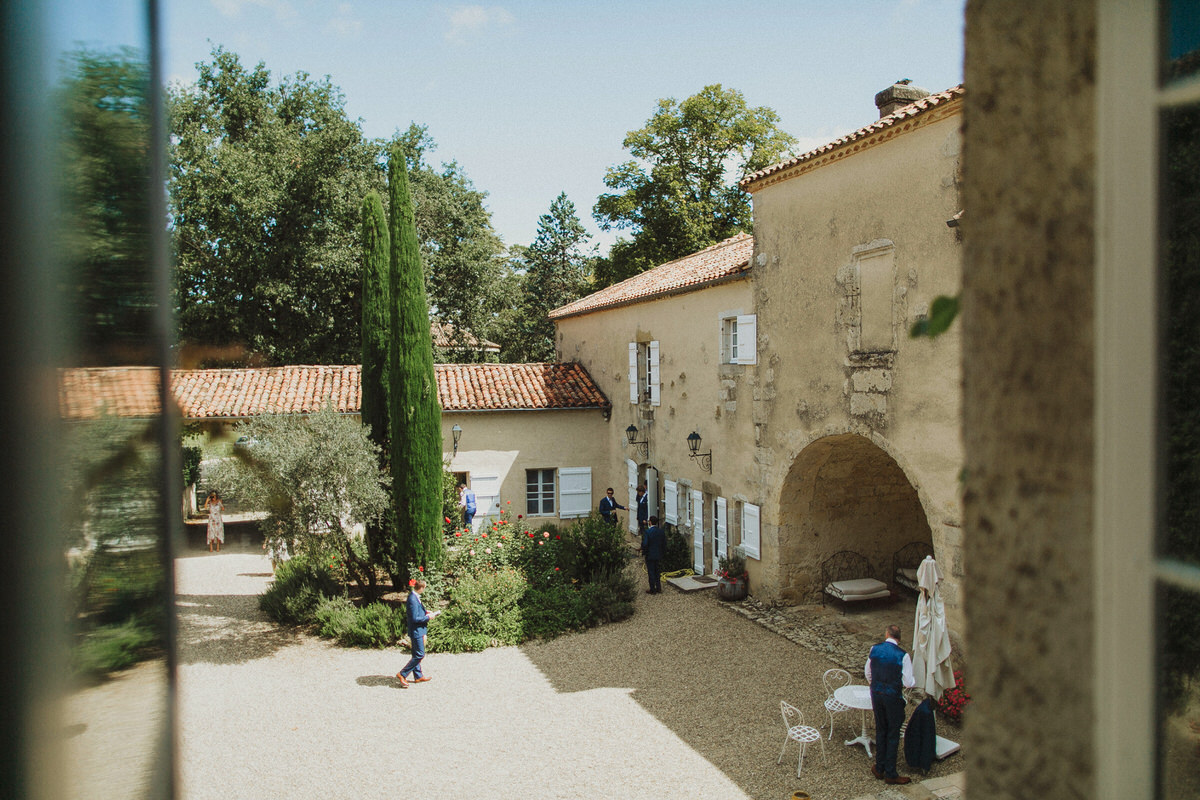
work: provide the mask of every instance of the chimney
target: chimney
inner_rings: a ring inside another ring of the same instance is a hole
[[[878,109],[880,118],[888,116],[900,108],[909,104],[923,97],[929,96],[930,92],[915,86],[911,86],[911,79],[902,79],[875,95],[874,102]]]

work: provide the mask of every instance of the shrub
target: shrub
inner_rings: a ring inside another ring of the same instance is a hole
[[[85,634],[78,642],[72,653],[72,665],[76,674],[98,676],[129,667],[141,660],[157,647],[158,631],[152,621],[142,617],[136,617],[119,624],[102,626]]]
[[[327,598],[344,596],[342,585],[337,581],[327,561],[315,561],[301,554],[277,566],[274,580],[260,597],[260,607],[274,621],[286,624],[302,624],[312,622],[314,613],[322,598]]]
[[[403,612],[379,603],[373,603],[362,608],[356,607],[347,597],[322,598],[313,615],[318,627],[318,632],[322,637],[334,639],[343,646],[384,648],[395,644],[405,633],[405,616]]]
[[[510,568],[498,572],[464,576],[458,582],[449,605],[435,623],[430,626],[428,644],[431,649],[446,652],[480,649],[493,645],[516,644],[523,640],[522,614],[518,603],[526,592],[526,585],[520,573]]]
[[[612,573],[622,571],[631,556],[624,533],[619,527],[607,523],[594,511],[586,518],[575,521],[562,534],[562,545],[561,566],[568,572],[569,578],[582,583],[588,583],[599,580]]]
[[[578,590],[573,585],[562,583],[541,588],[531,588],[521,602],[524,624],[524,631],[527,638],[552,638],[562,633],[587,627],[590,617],[590,597],[583,591]]]
[[[673,572],[686,569],[692,569],[693,563],[692,542],[674,525],[668,524],[664,526],[666,534],[666,548],[660,568],[662,572]]]

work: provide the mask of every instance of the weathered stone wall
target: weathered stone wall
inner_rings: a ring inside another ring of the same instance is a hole
[[[763,511],[763,543],[780,554],[777,573],[763,577],[774,597],[797,598],[811,594],[830,540],[869,556],[883,578],[890,578],[892,553],[915,538],[930,541],[947,577],[942,587],[950,625],[960,635],[966,625],[961,603],[963,573],[959,476],[964,462],[961,438],[960,331],[957,327],[935,340],[909,338],[908,330],[938,295],[955,295],[961,286],[961,244],[947,223],[962,207],[959,194],[961,101],[952,101],[919,124],[864,141],[844,157],[754,189],[756,245],[755,284],[760,336],[760,366],[755,378],[755,423],[760,436],[758,458],[778,504]],[[845,447],[861,439],[879,453],[855,449],[847,455],[862,473],[848,476],[849,484],[882,481],[880,498],[901,498],[898,505],[847,497],[846,513],[863,515],[854,525],[811,494],[804,450],[830,437]],[[885,476],[873,466],[887,460],[896,466]],[[909,491],[894,490],[898,475],[909,483]]]
[[[964,431],[967,459],[964,527],[969,570],[967,609],[972,636],[970,680],[973,697],[964,744],[973,798],[1094,798],[1092,516],[1093,485],[1093,312],[1095,185],[1095,3],[1035,3],[1004,0],[968,4],[966,43],[965,175],[963,348],[964,352]]]

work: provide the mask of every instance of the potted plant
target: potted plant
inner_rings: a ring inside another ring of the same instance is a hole
[[[739,548],[734,548],[729,554],[719,559],[719,567],[717,571],[718,581],[718,596],[724,600],[741,600],[746,598],[748,594],[748,574],[746,570],[746,561],[744,555]]]

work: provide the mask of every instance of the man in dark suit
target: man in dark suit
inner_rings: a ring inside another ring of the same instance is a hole
[[[613,487],[609,487],[606,491],[606,496],[599,502],[599,512],[604,520],[612,525],[616,525],[618,521],[615,511],[617,509],[628,510],[615,500]]]
[[[655,515],[648,518],[649,525],[645,530],[642,537],[642,553],[645,560],[649,583],[648,593],[654,594],[661,593],[660,566],[665,553],[666,545],[666,534],[658,525],[658,519]]]
[[[876,740],[875,762],[872,768],[874,776],[888,784],[908,784],[912,779],[898,776],[897,763],[901,725],[903,724],[906,704],[902,692],[904,687],[913,687],[916,683],[910,656],[899,644],[901,633],[899,626],[890,624],[885,631],[885,641],[872,647],[864,671],[869,686],[875,720]]]
[[[421,579],[410,580],[410,589],[406,602],[406,620],[410,638],[412,658],[396,676],[403,688],[408,688],[410,683],[426,682],[431,679],[423,675],[421,664],[425,655],[425,644],[428,622],[438,615],[440,611],[427,612],[418,594],[426,588],[426,582]],[[411,673],[413,677],[410,682],[407,676]]]

